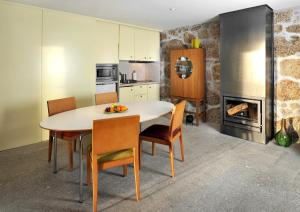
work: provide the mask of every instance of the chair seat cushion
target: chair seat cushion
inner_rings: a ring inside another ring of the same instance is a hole
[[[169,126],[157,124],[156,124],[146,128],[142,133],[141,131],[140,136],[156,138],[164,140],[169,141]]]
[[[133,157],[133,150],[131,149],[125,149],[127,150],[122,150],[114,152],[105,153],[103,154],[97,155],[98,162],[102,162],[113,161],[127,158],[132,157]],[[92,145],[89,145],[88,148],[88,153],[92,158]]]
[[[74,139],[80,135],[80,132],[70,132],[58,131],[56,134],[57,138],[64,139]],[[50,135],[53,136],[54,136],[54,132],[52,131],[50,131]]]

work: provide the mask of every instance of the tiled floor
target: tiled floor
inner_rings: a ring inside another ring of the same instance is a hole
[[[271,143],[264,145],[246,141],[221,134],[215,128],[202,123],[200,127],[184,126],[185,162],[180,161],[179,143],[175,147],[175,179],[169,178],[170,172],[167,147],[157,145],[157,154],[153,158],[149,153],[152,147],[148,144],[143,145],[143,153],[141,173],[141,190],[142,198],[140,202],[135,201],[134,179],[131,166],[128,177],[122,177],[118,175],[122,170],[118,168],[105,173],[101,173],[99,179],[99,209],[107,211],[300,211],[300,144],[295,144],[289,148],[282,148]],[[85,188],[85,201],[81,204],[77,202],[78,196],[78,153],[75,154],[75,171],[67,172],[66,145],[61,141],[59,145],[59,157],[58,162],[59,170],[58,174],[52,174],[52,165],[47,163],[47,142],[36,144],[11,150],[0,152],[0,211],[90,211],[92,207],[92,193],[90,188]],[[167,122],[164,118],[159,122]]]

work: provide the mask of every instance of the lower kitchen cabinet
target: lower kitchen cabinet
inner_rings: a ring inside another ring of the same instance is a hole
[[[147,99],[150,100],[160,100],[160,88],[159,84],[150,84],[152,85],[148,85],[148,92]]]
[[[119,101],[122,102],[130,102],[135,100],[134,90],[134,86],[130,87],[121,87],[119,90]]]
[[[149,85],[138,85],[127,87],[121,87],[119,90],[119,101],[122,102],[142,101],[160,100],[159,99],[159,84],[151,84]]]

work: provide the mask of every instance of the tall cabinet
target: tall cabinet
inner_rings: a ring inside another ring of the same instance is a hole
[[[42,27],[42,9],[13,4],[0,1],[0,71],[1,75],[0,90],[0,151],[41,141],[41,131],[38,124],[41,118],[41,63]]]
[[[199,119],[202,114],[205,120],[205,110],[200,114],[200,104],[203,104],[205,108],[205,50],[202,48],[196,48],[194,49],[184,49],[172,50],[170,54],[171,64],[170,76],[171,82],[171,99],[185,99],[192,102],[195,102],[196,108],[196,112],[188,112],[191,113],[195,113],[196,120],[197,126],[199,123]]]

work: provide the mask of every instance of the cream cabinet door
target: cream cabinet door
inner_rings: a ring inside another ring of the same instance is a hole
[[[141,95],[136,95],[135,97],[135,101],[146,101],[147,99],[147,94],[139,94]]]
[[[149,85],[148,86],[148,100],[151,101],[157,100],[158,102],[160,99],[160,85],[158,84],[151,84]]]
[[[122,103],[130,102],[135,101],[135,91],[134,86],[130,87],[123,87],[119,88],[119,101]]]
[[[134,60],[135,58],[135,51],[134,47],[135,43],[135,29],[131,27],[120,25],[119,38],[119,59],[122,60]]]
[[[149,47],[148,60],[151,61],[160,61],[160,33],[155,31],[149,31]]]
[[[118,53],[119,35],[119,25],[117,24],[109,23],[100,21],[96,21],[95,34],[94,40],[95,56],[95,62],[98,63],[119,63]]]
[[[149,32],[148,30],[140,29],[136,28],[135,33],[135,60],[142,61],[149,61],[149,53],[151,48],[151,44],[149,43],[150,39]]]
[[[77,107],[89,106],[93,104],[94,100],[94,96],[96,88],[95,81],[96,76],[95,71],[95,63],[94,40],[96,25],[95,19],[83,16],[45,9],[43,19],[43,56],[42,79],[42,107],[43,117],[47,117],[47,100],[55,99],[64,97],[75,96],[77,103]],[[46,133],[42,135],[46,138]]]
[[[0,80],[0,151],[42,141],[41,140],[41,130],[39,126],[41,119],[41,78],[42,22],[42,9],[0,1],[0,71],[1,75]]]

